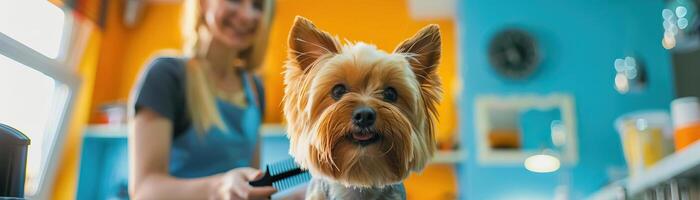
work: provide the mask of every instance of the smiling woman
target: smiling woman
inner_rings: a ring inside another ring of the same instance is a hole
[[[257,170],[260,147],[259,130],[263,114],[260,109],[264,106],[262,86],[254,71],[260,67],[261,54],[266,46],[267,28],[270,19],[271,1],[255,0],[187,0],[185,4],[183,17],[184,55],[176,57],[159,56],[148,64],[141,75],[132,95],[129,105],[129,123],[134,127],[129,132],[129,192],[131,197],[137,199],[169,199],[174,198],[197,199],[211,198],[218,199],[258,199],[270,197],[276,190],[269,186],[253,187],[247,183],[258,179],[262,174]]]

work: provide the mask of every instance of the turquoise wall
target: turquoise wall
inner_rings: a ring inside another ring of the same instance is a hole
[[[613,119],[625,113],[642,109],[666,109],[674,95],[672,85],[673,81],[669,53],[660,46],[663,33],[661,11],[664,5],[662,0],[578,0],[556,1],[532,0],[528,1],[518,0],[486,1],[465,0],[459,1],[458,14],[460,66],[464,87],[460,111],[461,137],[468,152],[468,160],[460,165],[460,198],[465,199],[552,199],[557,184],[569,179],[572,199],[579,199],[588,195],[607,183],[609,169],[625,168],[619,137],[613,127]],[[522,164],[506,166],[484,166],[477,163],[474,139],[474,101],[477,96],[487,94],[505,95],[519,93],[549,94],[554,92],[571,94],[575,99],[575,110],[577,121],[579,161],[576,166],[565,166],[555,173],[537,174],[526,171]],[[512,81],[501,78],[491,69],[486,52],[491,37],[501,29],[512,26],[529,31],[539,41],[544,58],[537,72],[526,81]],[[624,95],[618,94],[613,87],[614,70],[613,65],[614,59],[630,55],[638,56],[646,63],[649,77],[648,87],[640,93]]]

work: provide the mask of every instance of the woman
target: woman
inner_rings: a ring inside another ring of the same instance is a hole
[[[136,199],[266,199],[277,191],[271,187],[251,187],[247,182],[261,178],[261,172],[253,168],[258,166],[259,145],[258,130],[261,124],[263,104],[262,88],[258,79],[250,74],[260,65],[266,43],[267,31],[270,22],[271,2],[261,0],[187,0],[184,9],[183,33],[185,37],[184,58],[160,57],[151,62],[141,78],[132,97],[131,130],[129,134],[130,172],[130,195]]]

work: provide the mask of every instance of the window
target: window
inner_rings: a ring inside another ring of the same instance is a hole
[[[0,97],[0,122],[12,126],[26,135],[31,139],[31,144],[28,151],[26,189],[25,193],[30,195],[35,193],[42,176],[42,169],[46,164],[48,152],[51,148],[52,144],[50,143],[56,135],[55,125],[50,123],[51,118],[56,114],[53,109],[55,107],[54,102],[64,105],[66,98],[60,99],[56,97],[67,96],[64,94],[54,94],[62,91],[56,90],[57,82],[52,78],[5,56],[0,55]]]
[[[25,196],[34,199],[49,199],[53,179],[58,161],[57,157],[66,128],[67,118],[70,114],[72,103],[80,81],[78,77],[68,68],[62,67],[61,57],[66,57],[63,43],[67,41],[69,30],[65,25],[66,15],[64,11],[46,0],[24,0],[20,1],[0,0],[0,123],[8,125],[17,129],[29,137],[32,143],[28,147],[27,170],[25,185]]]
[[[54,59],[58,57],[64,30],[65,13],[60,8],[45,0],[24,0],[18,1],[4,0],[0,0],[0,32],[41,53],[46,56]]]

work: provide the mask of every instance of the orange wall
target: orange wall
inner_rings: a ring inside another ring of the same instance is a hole
[[[173,3],[164,3],[162,4],[152,4],[146,9],[142,19],[136,27],[128,28],[125,44],[125,51],[122,58],[122,65],[123,69],[120,81],[120,86],[118,92],[119,98],[124,99],[129,96],[137,77],[143,67],[157,53],[161,53],[164,49],[177,50],[181,49],[182,43],[180,31],[180,5]]]
[[[82,84],[74,106],[74,111],[69,126],[63,150],[58,169],[56,180],[56,184],[54,184],[52,199],[75,199],[75,194],[77,185],[79,152],[82,133],[84,127],[88,121],[90,113],[90,108],[95,80],[95,75],[98,57],[102,36],[100,32],[95,31],[90,35],[81,60],[79,64],[78,73],[82,79]]]
[[[101,105],[117,102],[126,102],[139,72],[154,54],[166,49],[180,49],[181,41],[179,23],[180,5],[176,3],[151,4],[147,6],[141,19],[135,27],[127,27],[122,24],[122,17],[123,3],[119,1],[109,1],[108,13],[106,27],[104,31],[104,40],[101,50],[93,100],[91,122],[99,121],[97,114]]]
[[[107,102],[118,100],[119,98],[117,91],[121,84],[120,80],[122,69],[122,61],[125,37],[126,31],[121,22],[123,4],[119,1],[108,1],[105,26],[102,31],[102,36],[103,40],[100,48],[98,52],[98,59],[95,84],[94,85],[94,92],[92,98],[91,113],[91,117],[90,121],[96,121],[96,117],[95,113],[99,110],[100,105]]]

